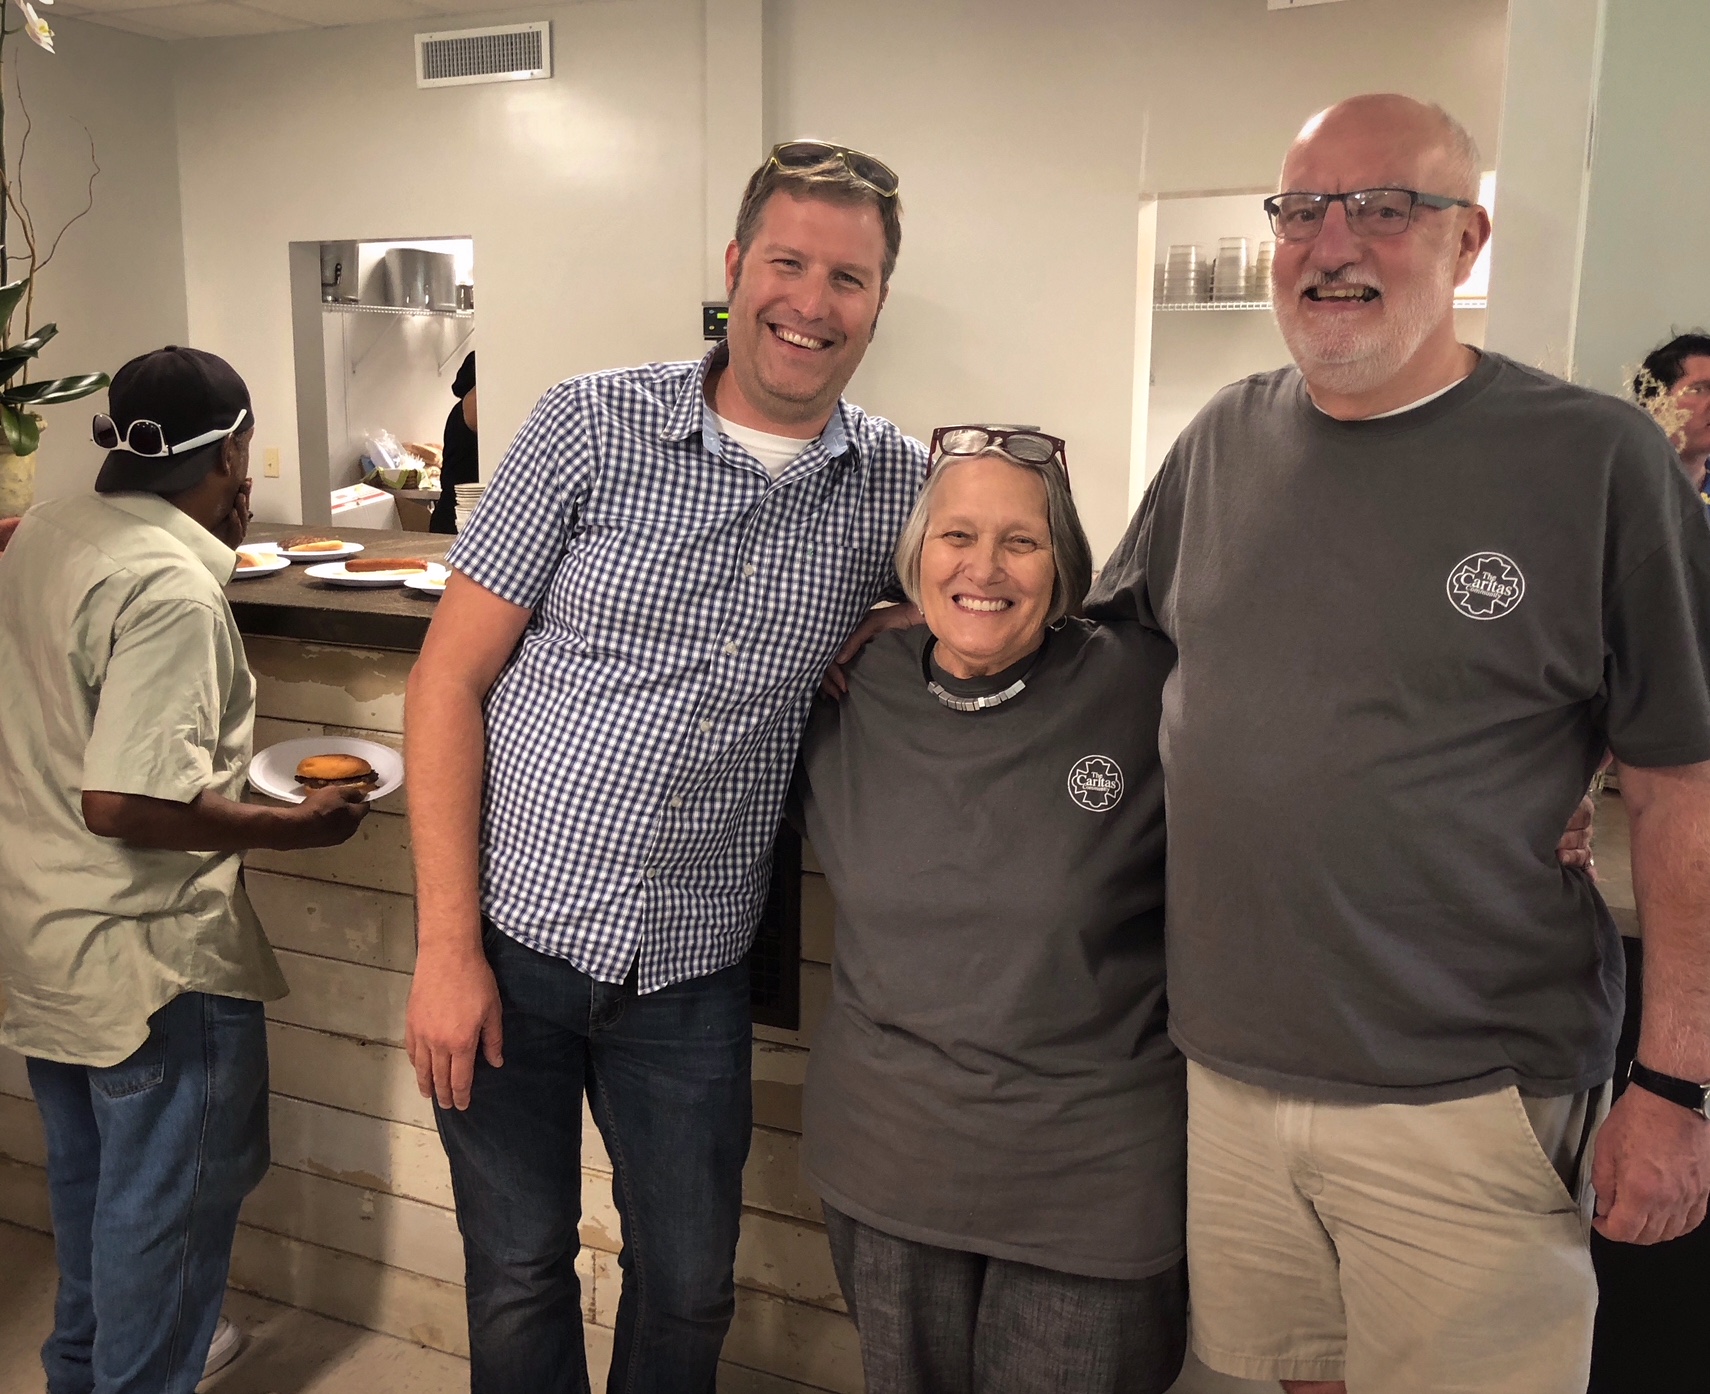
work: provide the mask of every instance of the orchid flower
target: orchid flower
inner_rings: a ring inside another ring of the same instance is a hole
[[[53,53],[53,31],[39,15],[30,0],[15,0],[24,17],[24,29],[29,38],[46,52]],[[43,5],[52,4],[54,0],[39,0]]]

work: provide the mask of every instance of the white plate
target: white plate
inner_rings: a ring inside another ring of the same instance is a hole
[[[297,563],[325,562],[354,555],[364,550],[363,544],[345,541],[341,543],[339,549],[332,549],[309,552],[299,552],[275,548],[281,555]]]
[[[367,796],[371,802],[402,787],[404,775],[403,757],[396,751],[365,739],[334,736],[312,736],[288,740],[255,753],[248,769],[248,782],[260,792],[282,801],[301,803],[307,794],[295,777],[296,766],[306,757],[323,754],[345,754],[358,756],[368,761],[380,778],[380,784]]]
[[[439,568],[445,575],[436,575],[431,571],[425,575],[410,575],[403,583],[406,588],[422,592],[436,597],[444,593],[449,573],[445,568]]]
[[[255,558],[258,564],[248,568],[234,568],[233,579],[243,579],[275,573],[289,568],[290,562],[276,552],[263,552],[256,548],[245,547],[238,549],[241,553],[247,553]]]
[[[394,586],[407,583],[412,579],[437,577],[442,580],[449,574],[447,568],[437,563],[429,562],[427,572],[402,571],[349,573],[342,560],[308,567],[305,574],[314,579],[348,587],[367,588]]]

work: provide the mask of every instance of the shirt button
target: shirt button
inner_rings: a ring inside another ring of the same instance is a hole
[[[743,576],[750,578],[756,574],[757,568],[753,563],[748,563],[743,566],[742,572]]]
[[[680,796],[674,796],[669,801],[671,809],[682,809],[684,801]]]
[[[738,646],[735,640],[727,640],[723,646],[724,653],[728,656],[735,656],[738,651]]]
[[[646,879],[652,880],[657,878],[658,872],[656,868],[647,868],[645,872]]]
[[[710,719],[704,719],[699,722],[699,729],[702,734],[709,734],[714,726]]]

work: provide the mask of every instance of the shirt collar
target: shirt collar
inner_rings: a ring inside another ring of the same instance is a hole
[[[673,442],[687,441],[698,429],[709,455],[719,459],[721,453],[720,438],[716,417],[706,399],[705,388],[711,370],[725,368],[728,363],[728,345],[720,341],[705,355],[684,385],[661,432],[661,440]],[[826,426],[816,441],[827,459],[836,460],[850,451],[850,437],[846,421],[846,403],[840,398]]]
[[[222,587],[229,583],[234,573],[237,559],[236,552],[166,499],[151,493],[118,492],[97,495],[106,503],[167,532],[188,549]]]

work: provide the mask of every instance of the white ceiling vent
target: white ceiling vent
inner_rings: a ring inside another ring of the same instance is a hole
[[[415,35],[417,87],[427,88],[546,78],[551,76],[550,22],[542,22]]]

